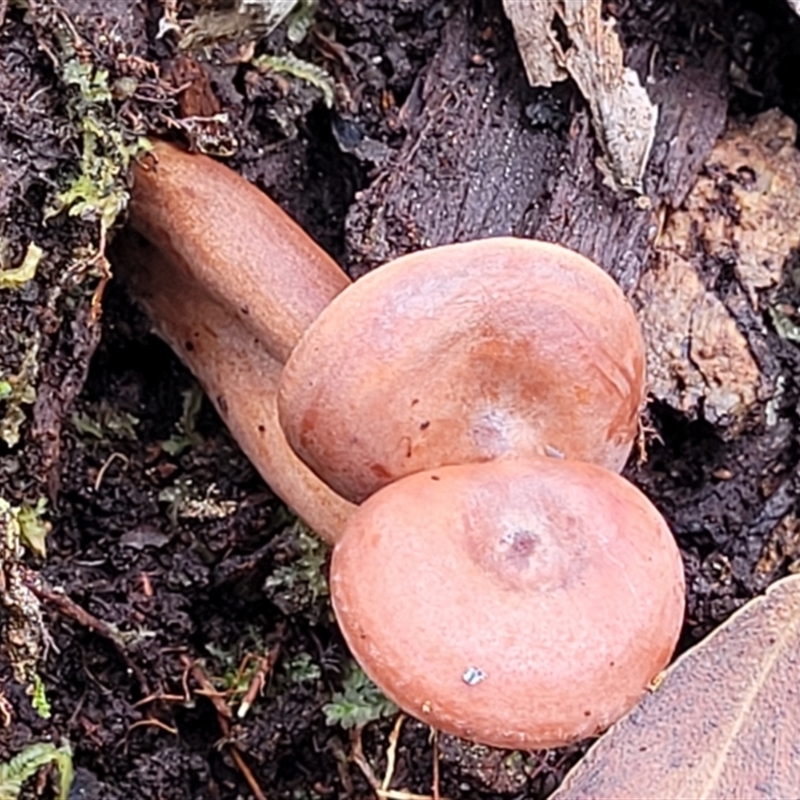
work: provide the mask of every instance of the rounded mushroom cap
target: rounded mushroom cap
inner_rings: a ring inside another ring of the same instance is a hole
[[[635,436],[644,390],[644,345],[636,317],[618,286],[598,267],[580,255],[555,245],[521,239],[499,238],[441,247],[404,256],[365,276],[335,298],[308,329],[285,366],[279,398],[279,414],[290,445],[317,474],[340,494],[357,503],[399,477],[445,464],[473,463],[497,458],[557,454],[618,470],[623,466]]]
[[[639,490],[617,475],[590,464],[541,458],[446,467],[409,476],[371,496],[352,516],[334,550],[331,573],[333,607],[351,652],[374,682],[405,711],[445,731],[488,745],[527,749],[557,746],[601,732],[631,708],[670,658],[680,632],[684,607],[684,579],[679,551],[663,518]]]

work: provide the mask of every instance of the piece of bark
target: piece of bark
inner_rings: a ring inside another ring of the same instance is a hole
[[[616,20],[604,16],[602,0],[585,0],[579,3],[562,0],[504,0],[504,7],[513,24],[516,38],[529,81],[535,86],[550,86],[554,81],[572,77],[589,105],[597,137],[604,152],[610,185],[642,191],[642,180],[654,137],[658,111],[645,90],[636,71],[625,65],[623,51],[616,29]],[[558,21],[564,34],[557,38],[555,27]]]
[[[759,307],[758,292],[780,283],[784,265],[791,252],[800,245],[800,191],[800,153],[795,146],[797,126],[789,117],[775,109],[764,113],[747,123],[732,122],[709,156],[706,167],[686,201],[684,211],[674,215],[665,231],[664,246],[686,250],[695,242],[698,246],[692,256],[700,249],[724,262],[733,263],[735,273],[755,309]]]
[[[797,654],[800,649],[800,576],[794,575],[773,584],[765,595],[748,603],[699,645],[687,652],[669,669],[660,685],[630,714],[603,736],[566,778],[551,800],[698,798],[718,800],[782,799],[800,796],[800,759],[796,734],[800,727],[800,684],[798,680]]]
[[[693,185],[710,152],[725,129],[728,103],[728,55],[723,47],[704,47],[700,63],[689,63],[665,76],[651,75],[648,80],[648,93],[659,108],[659,119],[645,181],[646,191],[656,204],[665,203],[673,208],[680,207]],[[644,70],[651,59],[651,48],[638,45],[631,49],[629,56],[632,64]]]
[[[665,250],[658,255],[656,266],[643,276],[635,297],[638,314],[646,338],[648,387],[651,394],[686,414],[695,414],[701,404],[706,418],[714,424],[729,424],[743,417],[758,398],[760,374],[746,339],[719,298],[705,288],[692,264],[677,253]]]
[[[626,293],[632,292],[649,257],[651,244],[657,227],[653,209],[637,205],[633,197],[615,191],[604,184],[594,165],[595,146],[587,114],[579,114],[573,122],[568,149],[562,157],[559,171],[553,181],[545,212],[523,228],[523,235],[560,244],[575,250],[598,264],[615,279]]]
[[[784,264],[800,242],[800,195],[795,189],[800,183],[800,154],[795,147],[796,126],[777,110],[764,113],[749,123],[731,123],[710,154],[702,173],[680,209],[669,216],[656,243],[655,267],[643,278],[635,298],[647,345],[650,394],[694,418],[701,413],[708,420],[734,433],[757,402],[770,394],[769,376],[761,373],[754,333],[747,338],[737,324],[746,311],[759,308],[760,292],[777,284],[782,278]],[[740,288],[729,289],[724,306],[714,291],[719,272],[731,266]]]
[[[521,234],[525,215],[536,211],[537,200],[546,194],[548,179],[559,166],[559,155],[563,147],[562,136],[550,126],[536,127],[525,116],[526,105],[535,104],[539,96],[528,86],[507,25],[497,17],[491,29],[495,40],[490,46],[481,40],[479,21],[471,18],[466,4],[462,5],[445,26],[439,51],[414,86],[400,113],[408,133],[402,146],[369,187],[357,196],[348,216],[347,225],[349,271],[354,278],[399,255],[426,247],[491,236]],[[535,111],[548,119],[560,116],[559,103],[553,99]]]
[[[502,0],[505,12],[513,26],[515,39],[517,43],[529,83],[533,86],[550,86],[554,83],[566,79],[569,75],[564,66],[560,47],[553,29],[553,24],[556,13],[556,4],[551,0]]]
[[[662,203],[677,202],[686,193],[725,121],[727,60],[722,43],[709,43],[696,60],[684,58],[681,70],[665,64],[650,76],[661,110],[645,184],[653,204],[652,209],[608,188],[594,163],[599,153],[585,111],[576,115],[565,143],[569,105],[581,101],[567,83],[550,90],[533,90],[527,85],[509,25],[502,19],[496,5],[489,3],[489,15],[472,17],[466,4],[460,6],[445,26],[439,51],[418,79],[401,112],[408,135],[396,154],[381,170],[371,185],[358,195],[348,217],[349,272],[355,277],[400,254],[429,246],[495,235],[518,235],[562,243],[597,262],[630,292],[639,280],[657,230],[656,213]],[[645,70],[653,61],[652,48],[637,47],[630,53],[631,63]],[[689,91],[682,70],[688,70],[698,89]],[[482,35],[489,28],[494,38],[489,46]]]

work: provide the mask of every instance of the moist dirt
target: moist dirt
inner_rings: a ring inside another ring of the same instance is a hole
[[[157,338],[102,256],[107,232],[92,213],[59,213],[53,201],[80,167],[87,109],[120,130],[126,143],[146,134],[164,135],[221,157],[288,210],[355,277],[410,248],[508,232],[560,241],[593,257],[632,293],[651,256],[653,210],[680,206],[728,118],[747,119],[775,106],[800,123],[800,21],[782,0],[750,2],[609,1],[632,65],[658,82],[663,110],[645,183],[652,208],[608,190],[595,169],[596,149],[584,102],[569,82],[548,90],[528,88],[500,3],[435,0],[321,0],[301,45],[288,41],[286,28],[181,51],[164,15],[180,25],[207,12],[210,3],[68,1],[56,6],[0,1],[0,268],[19,266],[31,241],[45,251],[33,281],[0,290],[0,380],[12,388],[0,395],[0,498],[17,507],[36,507],[47,532],[46,556],[27,553],[18,567],[45,615],[38,668],[50,715],[34,710],[6,649],[0,650],[0,764],[36,742],[70,743],[76,772],[70,798],[163,800],[367,798],[386,771],[395,717],[366,691],[342,699],[354,668],[331,614],[324,579],[327,552],[284,508],[245,459],[189,373]],[[666,514],[687,565],[688,609],[681,650],[696,642],[767,585],[800,565],[797,511],[800,350],[764,313],[741,311],[731,266],[717,262],[705,271],[706,288],[730,305],[764,375],[763,401],[734,427],[721,427],[654,401],[645,412],[642,443],[625,472]],[[398,733],[392,787],[450,798],[546,798],[584,751],[585,745],[538,753],[508,753],[462,742],[407,719]],[[253,68],[253,57],[291,51],[327,76],[316,81]],[[22,798],[56,797],[55,770],[43,768],[23,782]],[[798,304],[790,257],[786,279],[766,293],[763,308]],[[379,718],[360,729],[329,723],[349,702]],[[90,67],[96,83],[65,80],[66,62]],[[323,82],[333,86],[334,102],[328,108]],[[252,687],[247,713],[237,713]]]

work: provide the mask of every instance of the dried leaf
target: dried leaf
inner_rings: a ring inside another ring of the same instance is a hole
[[[800,575],[793,575],[772,585],[765,595],[748,603],[705,640],[682,656],[669,670],[658,688],[593,746],[589,753],[569,774],[551,800],[575,800],[693,798],[700,800],[743,800],[800,797],[800,755],[798,751],[800,713]]]

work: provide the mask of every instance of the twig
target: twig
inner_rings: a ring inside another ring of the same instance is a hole
[[[145,674],[136,663],[132,660],[127,652],[125,643],[120,633],[117,629],[85,610],[64,593],[55,591],[38,580],[30,580],[25,583],[31,591],[41,600],[54,605],[62,615],[71,619],[111,642],[126,665],[136,677],[142,692],[146,697],[152,693],[149,687]]]
[[[389,790],[395,768],[397,747],[402,726],[405,719],[405,714],[401,713],[398,716],[389,738],[389,746],[387,750],[387,769],[380,787],[382,791]]]
[[[118,459],[122,461],[126,467],[129,463],[129,458],[121,452],[113,451],[103,464],[97,474],[93,487],[94,491],[97,492],[101,485],[106,472],[114,460]]]
[[[249,767],[245,761],[235,742],[230,740],[230,721],[233,715],[222,694],[217,691],[198,662],[194,662],[186,656],[182,654],[181,661],[186,671],[190,673],[203,690],[203,694],[212,702],[217,713],[219,727],[230,749],[231,755],[256,800],[268,800]]]
[[[154,717],[148,717],[148,718],[136,721],[128,727],[128,732],[138,727],[151,726],[160,728],[176,736],[179,736],[179,731],[174,727],[170,726]]]
[[[267,679],[278,659],[280,651],[280,643],[278,643],[264,656],[258,658],[259,663],[257,671],[253,677],[247,690],[237,711],[237,716],[240,720],[245,717],[257,697],[261,694]]]
[[[132,708],[135,708],[152,703],[159,702],[173,703],[172,702],[184,703],[186,699],[183,695],[153,693],[132,704]]]
[[[439,788],[440,784],[439,742],[439,734],[438,729],[431,727],[431,736],[433,760],[433,766],[432,789],[433,800],[440,800]]]
[[[393,775],[396,759],[396,750],[400,732],[405,716],[401,714],[396,722],[389,740],[389,746],[387,750],[387,772],[383,781],[378,781],[373,769],[366,757],[363,750],[362,734],[364,726],[357,726],[351,733],[351,759],[359,768],[372,789],[379,800],[447,800],[438,796],[438,765],[434,774],[434,795],[422,795],[400,790],[394,790],[387,788]]]
[[[382,791],[381,784],[364,754],[362,738],[363,726],[356,726],[351,733],[351,759],[360,769],[369,784],[376,794]]]
[[[263,792],[248,766],[244,760],[236,745],[231,744],[231,754],[234,760],[241,772],[250,789],[257,800],[267,800],[266,796]]]
[[[230,708],[225,701],[224,696],[218,692],[206,675],[199,663],[191,660],[188,656],[182,655],[181,662],[189,671],[192,676],[204,691],[202,696],[206,696],[212,703],[220,718],[226,722],[224,726],[220,723],[223,728],[223,736],[229,736],[229,727],[228,722],[232,717],[232,713]]]

